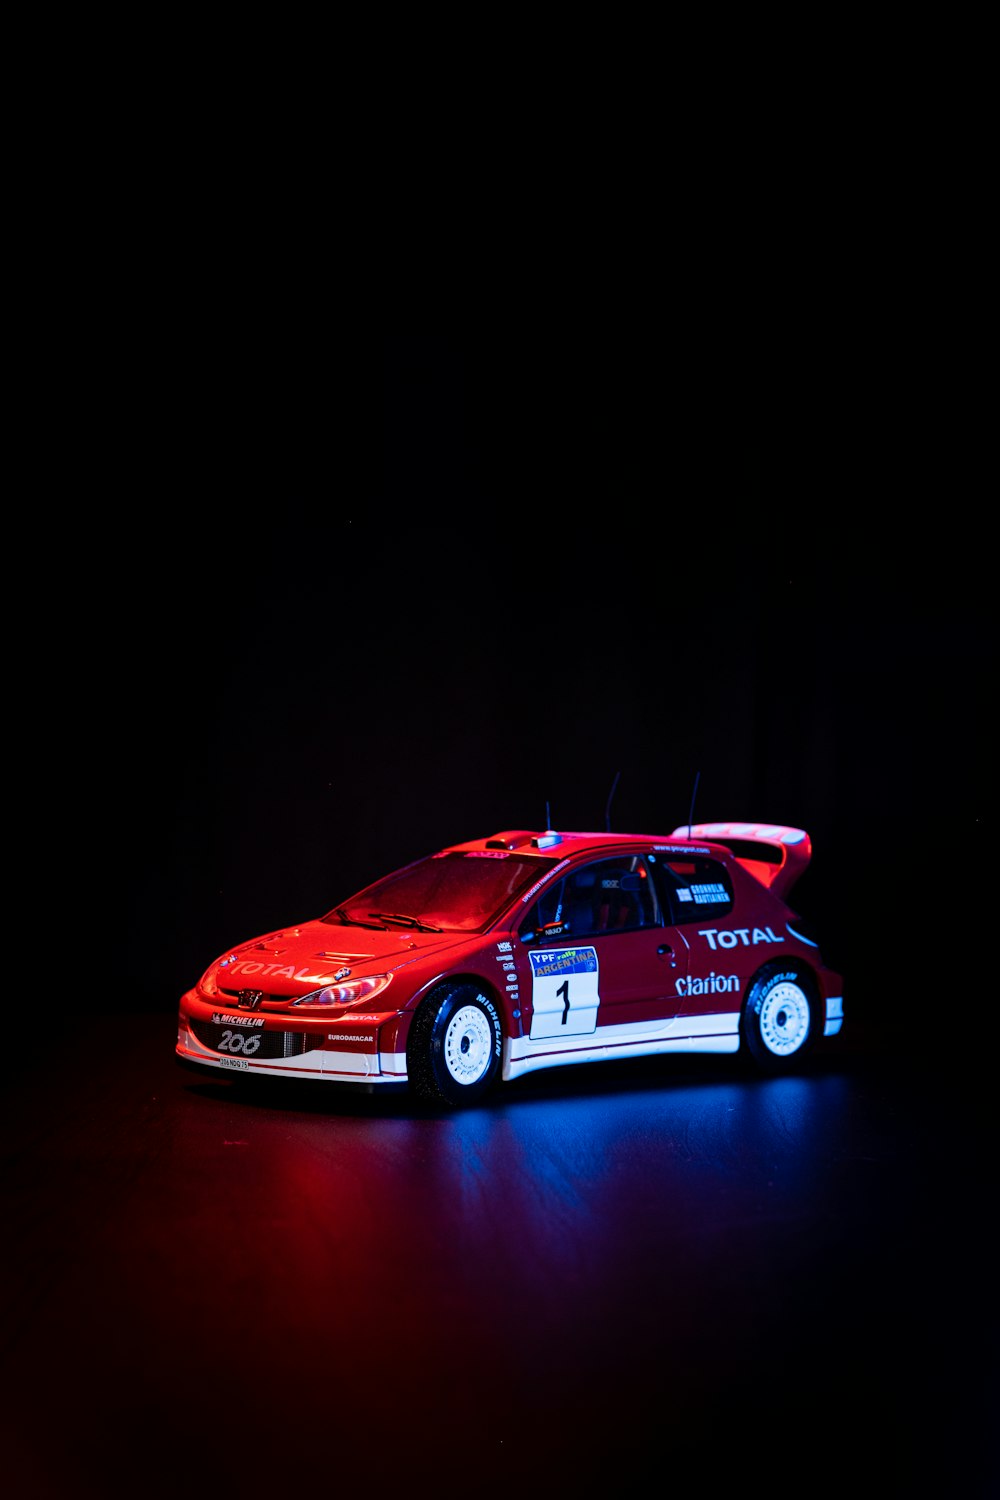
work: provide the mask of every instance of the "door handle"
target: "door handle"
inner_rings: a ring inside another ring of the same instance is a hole
[[[674,951],[671,945],[667,943],[663,943],[658,946],[657,951],[658,956],[669,958],[671,967],[676,967],[676,961],[674,957]]]

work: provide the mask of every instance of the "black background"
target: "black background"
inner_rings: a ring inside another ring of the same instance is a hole
[[[449,1481],[488,1451],[505,1493],[554,1462],[554,1484],[594,1462],[688,1461],[696,1482],[753,1474],[797,1490],[869,1480],[891,1490],[927,1469],[985,1471],[995,1324],[987,1259],[993,1045],[988,707],[995,673],[992,566],[964,430],[973,420],[912,322],[787,288],[780,319],[744,285],[732,299],[687,297],[683,319],[511,323],[487,330],[321,338],[299,312],[272,325],[214,298],[119,343],[114,378],[94,388],[73,447],[81,488],[38,570],[30,688],[18,726],[42,792],[24,811],[45,820],[25,874],[43,900],[35,983],[41,1016],[8,1095],[6,1442],[40,1494],[107,1494],[112,1474],[172,1495],[194,1472],[256,1492],[374,1472],[410,1473],[403,1432],[429,1438],[434,1474]],[[603,828],[609,792],[614,830],[667,833],[686,821],[697,777],[696,817],[793,823],[813,836],[814,861],[792,896],[845,980],[844,1050],[791,1080],[746,1079],[731,1059],[682,1058],[541,1072],[482,1108],[444,1120],[410,1100],[238,1096],[229,1080],[191,1079],[174,1064],[173,1015],[180,994],[231,944],[322,913],[382,873],[447,844],[515,827]],[[534,1389],[539,1369],[582,1431],[572,1444],[498,1418]],[[397,1434],[357,1422],[353,1398],[370,1394],[399,1425]],[[218,1435],[244,1410],[255,1431],[243,1457]],[[53,1382],[64,1392],[61,1451],[50,1445]],[[601,1392],[604,1430],[590,1431],[593,1392]],[[291,1454],[290,1420],[308,1439]]]
[[[815,855],[793,903],[819,925],[828,962],[844,971],[849,1010],[873,1039],[911,1046],[952,1020],[942,990],[973,966],[984,903],[959,899],[985,877],[987,700],[994,666],[991,581],[977,489],[963,459],[961,422],[931,361],[875,319],[865,336],[844,307],[799,325],[787,306],[781,323],[692,319],[681,338],[560,326],[352,339],[323,353],[224,318],[202,329],[202,357],[177,381],[128,398],[124,468],[135,476],[134,525],[117,531],[114,584],[89,590],[65,649],[78,696],[72,724],[92,750],[86,773],[59,778],[91,816],[106,873],[92,899],[115,933],[104,1005],[168,1008],[219,951],[244,938],[323,912],[379,874],[445,844],[523,825],[602,829],[609,792],[615,830],[668,832],[686,820],[697,776],[696,818],[777,821],[808,829]]]

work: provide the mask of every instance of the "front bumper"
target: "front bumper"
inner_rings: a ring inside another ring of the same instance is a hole
[[[291,1017],[287,1011],[248,1013],[230,1011],[201,999],[194,990],[183,995],[178,1018],[176,1053],[181,1060],[232,1074],[314,1079],[338,1082],[404,1085],[407,1081],[405,1030],[410,1017],[397,1013],[355,1013],[338,1017]]]

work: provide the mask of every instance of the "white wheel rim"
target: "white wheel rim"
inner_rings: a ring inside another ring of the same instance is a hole
[[[810,1012],[807,998],[803,990],[796,984],[785,981],[775,986],[766,996],[759,1015],[760,1033],[766,1047],[776,1056],[787,1056],[798,1050],[806,1040],[810,1024]]]
[[[458,1010],[449,1023],[444,1040],[444,1060],[450,1076],[457,1082],[464,1085],[473,1084],[481,1079],[487,1070],[492,1054],[492,1029],[484,1013],[477,1006],[467,1005]]]

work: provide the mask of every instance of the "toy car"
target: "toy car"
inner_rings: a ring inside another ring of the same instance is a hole
[[[374,1085],[406,1084],[422,1100],[455,1107],[481,1099],[493,1086],[546,1067],[669,1052],[746,1053],[766,1072],[794,1068],[817,1040],[840,1032],[843,1016],[842,978],[824,964],[817,944],[785,899],[811,858],[811,838],[798,828],[736,822],[686,825],[667,836],[515,830],[445,848],[387,875],[317,918],[244,942],[212,963],[195,987],[181,997],[176,1052],[184,1062],[240,1074]]]

